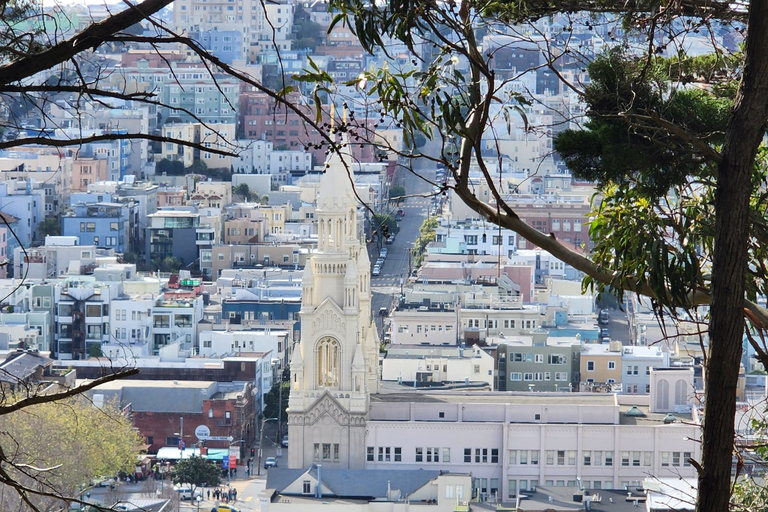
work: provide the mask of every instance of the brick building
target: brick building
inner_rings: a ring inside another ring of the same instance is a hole
[[[211,437],[232,438],[241,448],[241,458],[245,457],[245,450],[255,443],[257,432],[257,401],[253,392],[253,383],[247,382],[179,381],[121,380],[108,383],[88,392],[88,396],[96,403],[114,400],[123,408],[130,410],[135,427],[146,440],[149,453],[155,453],[162,447],[178,447],[182,439],[188,449],[204,443],[194,435],[198,426],[207,426]],[[231,443],[227,440],[208,441],[203,444],[207,448],[227,448]]]

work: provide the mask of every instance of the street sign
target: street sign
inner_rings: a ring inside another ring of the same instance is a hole
[[[231,455],[229,457],[229,467],[232,468],[236,468],[237,466],[237,459],[235,456]]]
[[[196,427],[195,431],[195,435],[200,441],[205,440],[207,440],[210,436],[210,429],[208,426],[204,425],[200,425]]]
[[[230,467],[229,464],[230,460],[229,457],[223,457],[222,460],[222,469],[227,469]]]
[[[225,441],[232,442],[234,438],[231,436],[197,436],[200,441]]]

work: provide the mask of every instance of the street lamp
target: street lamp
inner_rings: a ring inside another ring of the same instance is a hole
[[[199,495],[195,497],[195,498],[197,505],[197,511],[199,512],[200,508],[200,503],[202,499],[203,498]]]

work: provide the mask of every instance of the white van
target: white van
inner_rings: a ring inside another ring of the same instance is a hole
[[[194,496],[191,487],[175,487],[174,490],[178,492],[180,500],[190,500],[194,498],[202,495],[202,490],[198,488],[194,490]]]

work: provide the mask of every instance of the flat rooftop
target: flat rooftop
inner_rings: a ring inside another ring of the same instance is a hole
[[[439,391],[429,390],[425,391],[403,392],[403,386],[396,385],[401,392],[386,392],[371,395],[371,402],[385,403],[390,402],[449,403],[497,404],[528,405],[544,404],[549,405],[576,405],[613,406],[617,405],[615,395],[598,393],[541,393],[519,392],[503,392]]]

